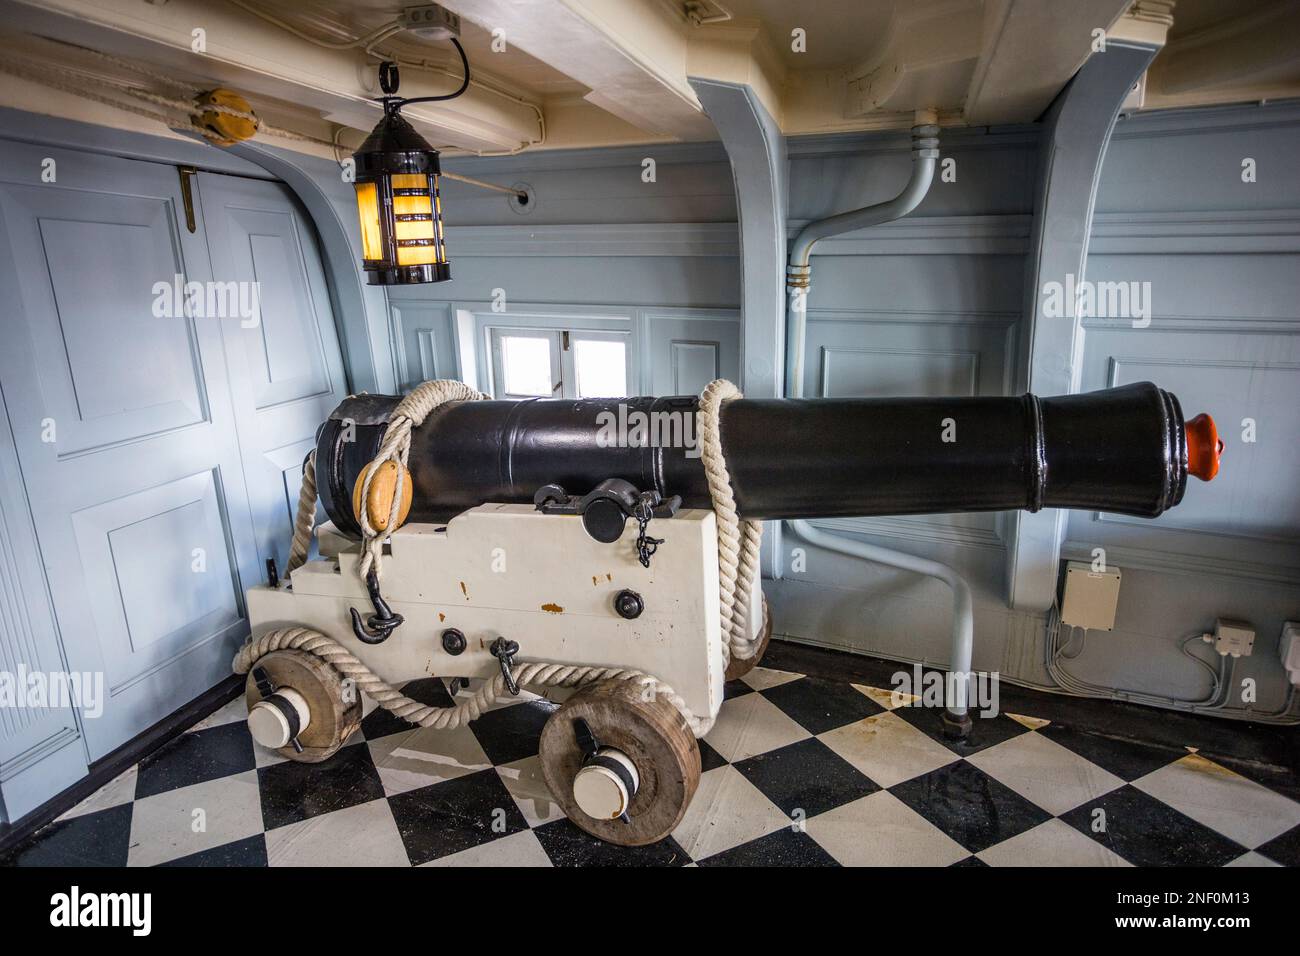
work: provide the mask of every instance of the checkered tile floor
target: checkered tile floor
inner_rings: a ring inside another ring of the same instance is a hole
[[[23,865],[487,865],[560,866],[594,864],[675,865],[1300,865],[1300,810],[1293,781],[1252,779],[1194,751],[1082,730],[1031,715],[1009,714],[977,721],[969,742],[944,741],[936,711],[892,699],[888,690],[761,667],[729,687],[719,721],[701,744],[704,774],[691,808],[673,836],[654,846],[630,850],[601,844],[571,825],[548,796],[536,754],[539,733],[556,704],[536,697],[506,706],[453,733],[414,729],[382,712],[371,713],[349,745],[324,765],[296,765],[254,745],[244,725],[242,699],[226,706],[106,786],[16,850],[8,862]],[[441,681],[408,684],[407,692],[429,703],[449,702]],[[1052,713],[1053,697],[1033,694],[1043,714]]]

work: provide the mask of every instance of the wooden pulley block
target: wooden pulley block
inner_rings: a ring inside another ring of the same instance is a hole
[[[216,110],[206,110],[194,122],[211,134],[210,140],[221,146],[229,146],[252,138],[258,129],[256,119],[247,119]],[[198,107],[221,106],[252,114],[251,105],[239,94],[223,87],[199,94],[196,101]]]
[[[397,462],[390,459],[381,462],[375,477],[371,483],[365,504],[371,526],[379,532],[395,530],[404,523],[410,511],[413,498],[412,480],[408,469]],[[362,505],[362,495],[367,475],[372,465],[368,464],[361,470],[353,489],[353,513],[360,516]],[[388,524],[399,474],[402,478],[400,503],[395,528],[389,529]]]

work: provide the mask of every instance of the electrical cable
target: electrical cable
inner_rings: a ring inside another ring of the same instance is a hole
[[[405,25],[400,21],[392,21],[362,36],[344,41],[329,41],[309,34],[244,0],[228,0],[233,4],[267,22],[317,46],[337,50],[359,49],[372,58],[391,61],[400,65],[453,76],[450,72],[425,60],[417,60],[377,50],[374,46],[404,31]],[[454,94],[440,97],[418,98],[410,102],[436,101],[461,95],[470,85],[530,109],[536,114],[538,125],[538,138],[524,143],[512,150],[492,151],[468,151],[480,157],[515,155],[528,148],[543,145],[548,139],[544,112],[537,104],[497,88],[483,81],[470,78],[468,60],[458,41],[452,38],[460,54],[464,68],[463,87]]]
[[[289,23],[243,0],[229,0],[229,2],[251,14],[300,38],[326,49],[343,50],[360,48],[372,45],[406,28],[400,20],[391,21],[362,36],[341,41],[332,41],[313,36],[300,30]]]
[[[1294,712],[1296,697],[1294,685],[1289,688],[1283,706],[1277,711],[1257,713],[1248,708],[1228,707],[1236,661],[1227,655],[1222,655],[1219,668],[1215,670],[1208,662],[1192,654],[1187,648],[1193,641],[1204,639],[1202,634],[1190,635],[1180,643],[1181,652],[1208,670],[1213,676],[1212,693],[1199,700],[1189,700],[1099,685],[1077,678],[1062,667],[1059,640],[1062,625],[1058,607],[1054,605],[1050,610],[1046,628],[1045,665],[1049,674],[1056,683],[1058,691],[1076,696],[1125,701],[1241,720],[1280,725],[1294,725],[1300,722],[1300,716]],[[1011,683],[1024,683],[1012,679]]]
[[[465,93],[471,82],[471,73],[468,59],[462,45],[456,37],[451,37],[450,41],[458,52],[462,63],[463,71],[463,78],[460,87],[452,93],[447,94],[406,98],[398,98],[401,106],[415,103],[440,102],[454,99]],[[389,61],[394,63],[396,69],[396,61]]]

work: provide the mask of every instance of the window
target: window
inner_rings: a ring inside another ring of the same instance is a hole
[[[581,398],[606,397],[626,397],[628,393],[627,384],[627,350],[625,341],[619,340],[580,338],[571,338],[575,373],[576,397]]]
[[[579,398],[628,397],[631,374],[630,337],[628,333],[587,330],[557,330],[492,328],[490,334],[494,396],[503,399],[520,399],[534,397]]]
[[[515,395],[550,397],[553,387],[550,343],[544,338],[511,335],[502,337],[502,348],[503,380],[506,392]]]

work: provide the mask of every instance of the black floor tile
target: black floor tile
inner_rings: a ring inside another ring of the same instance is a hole
[[[1284,866],[1300,866],[1300,826],[1295,826],[1281,835],[1275,837],[1260,847],[1256,847],[1257,851],[1267,857],[1275,863],[1280,863]]]
[[[701,758],[701,773],[705,772],[727,764],[727,761],[703,739],[699,739],[697,742]]]
[[[650,867],[681,866],[691,862],[685,850],[671,837],[647,846],[637,847],[619,847],[602,841],[582,831],[568,820],[564,819],[545,824],[533,831],[552,863],[558,867],[594,866],[599,867]]]
[[[752,693],[754,693],[754,689],[742,680],[737,679],[724,683],[724,700],[729,700]]]
[[[950,865],[952,867],[966,867],[987,868],[989,865],[977,857],[972,855]]]
[[[1175,748],[1151,744],[1123,737],[1081,731],[1052,723],[1038,732],[1129,783],[1188,755],[1184,747]]]
[[[885,709],[848,684],[816,677],[803,677],[760,691],[765,697],[814,735],[820,734],[879,713]]]
[[[733,766],[789,817],[802,810],[804,820],[869,795],[881,788],[816,738],[810,738],[738,762]]]
[[[54,823],[38,832],[23,845],[19,846],[0,862],[12,866],[125,867],[128,859],[133,806],[128,803],[100,811],[84,814]]]
[[[890,792],[969,851],[975,853],[1045,822],[1052,816],[963,759],[892,787]]]
[[[389,804],[411,864],[416,866],[528,828],[528,824],[495,770],[488,769],[390,797]]]
[[[786,827],[773,833],[699,861],[698,866],[745,867],[835,867],[839,865],[817,842],[805,833],[797,831],[792,827]]]
[[[259,834],[247,838],[160,864],[161,867],[199,867],[212,868],[267,867],[267,854],[264,835]]]
[[[244,720],[229,723],[183,734],[166,744],[139,764],[135,795],[137,799],[251,770],[255,765],[253,742]]]
[[[971,711],[972,729],[965,739],[951,739],[945,735],[942,719],[943,708],[913,705],[896,708],[892,712],[959,756],[969,756],[1009,739],[1031,731],[1026,727],[1002,713],[992,717],[980,717],[976,711]]]
[[[450,707],[455,704],[440,677],[412,680],[401,688],[403,694],[427,706]],[[366,740],[375,740],[392,734],[411,730],[416,726],[396,716],[381,708],[376,708],[362,720],[361,726],[362,734]]]
[[[384,791],[368,747],[362,742],[344,748],[323,763],[311,764],[289,761],[258,769],[264,828],[269,830],[384,797]]]
[[[496,766],[536,755],[542,730],[550,716],[558,706],[544,698],[505,706],[487,712],[469,725],[489,760]]]
[[[1246,848],[1187,817],[1171,807],[1133,787],[1127,785],[1062,815],[1062,820],[1105,846],[1127,861],[1138,866],[1222,866],[1246,852]],[[1093,831],[1096,826],[1105,826],[1102,832]]]

